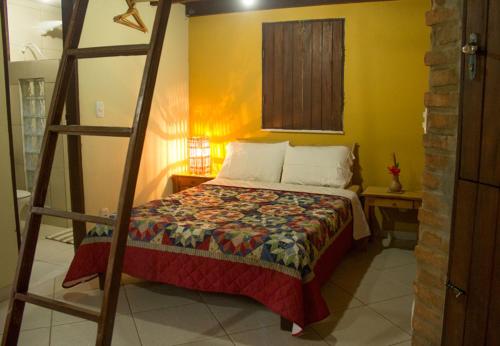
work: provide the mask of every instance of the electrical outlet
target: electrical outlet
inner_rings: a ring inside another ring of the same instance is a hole
[[[104,118],[105,113],[104,112],[104,101],[96,101],[96,117],[100,118]]]

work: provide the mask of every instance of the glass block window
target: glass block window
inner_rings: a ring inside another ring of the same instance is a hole
[[[42,141],[46,124],[46,111],[45,88],[45,83],[43,78],[37,78],[35,79],[26,79],[20,80],[21,96],[21,112],[23,136],[24,161],[26,185],[27,190],[32,191],[33,189],[35,176],[40,153]]]

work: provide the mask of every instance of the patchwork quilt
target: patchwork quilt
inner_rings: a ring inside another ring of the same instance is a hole
[[[316,279],[317,269],[325,252],[332,252],[332,245],[345,228],[351,227],[351,232],[344,242],[352,241],[352,212],[349,198],[308,193],[204,184],[143,205],[133,209],[128,236],[124,272],[142,278],[200,290],[223,292],[248,295],[262,302],[286,317],[302,326],[323,316],[325,312],[313,313],[317,317],[303,316],[306,312],[314,307],[298,307],[298,312],[283,311],[261,294],[278,283],[298,292],[282,292],[297,301],[306,293],[304,287]],[[65,286],[69,286],[105,270],[107,254],[113,231],[106,225],[96,225],[87,235],[77,253],[65,280]],[[256,276],[265,275],[267,282],[261,283],[264,287],[248,289],[257,278],[241,279],[241,287],[235,287],[234,281],[225,285],[223,276],[239,277],[236,272],[241,272],[241,278],[251,272]],[[318,286],[317,293],[321,312],[325,309]],[[285,300],[280,305],[291,305]]]

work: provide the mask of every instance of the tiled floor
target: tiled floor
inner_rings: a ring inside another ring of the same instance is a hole
[[[366,251],[353,251],[344,260],[322,291],[332,313],[329,318],[308,328],[304,336],[298,338],[279,330],[279,316],[250,299],[216,294],[206,294],[168,286],[143,282],[130,278],[125,279],[120,296],[113,340],[113,345],[281,345],[410,345],[411,333],[410,321],[412,301],[412,284],[415,274],[415,260],[412,251],[395,248],[384,249],[376,243],[371,243]],[[72,246],[41,239],[37,253],[32,290],[44,295],[94,308],[100,305],[101,294],[95,281],[67,290],[60,285],[67,267],[72,257]],[[22,327],[20,345],[94,345],[96,332],[96,324],[56,312],[28,305]],[[4,321],[7,302],[0,302],[0,323]],[[50,232],[51,228],[46,228],[43,233]]]

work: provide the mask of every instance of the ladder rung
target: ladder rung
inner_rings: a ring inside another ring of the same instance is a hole
[[[69,219],[77,221],[86,222],[110,226],[114,226],[116,220],[109,218],[89,215],[73,212],[64,211],[47,208],[33,207],[31,210],[34,214],[50,216],[61,218]]]
[[[49,131],[61,133],[69,135],[75,135],[98,136],[103,136],[126,137],[130,137],[132,133],[132,128],[126,127],[116,127],[94,126],[70,125],[49,125]]]
[[[16,293],[14,299],[39,306],[50,309],[70,315],[96,322],[99,320],[100,313],[96,311],[77,306],[60,301],[37,295],[29,293],[24,294]]]
[[[81,59],[90,58],[111,57],[120,56],[131,56],[144,55],[148,54],[150,47],[148,44],[136,44],[134,45],[121,45],[113,46],[93,47],[85,48],[67,49],[67,54],[71,56]]]

